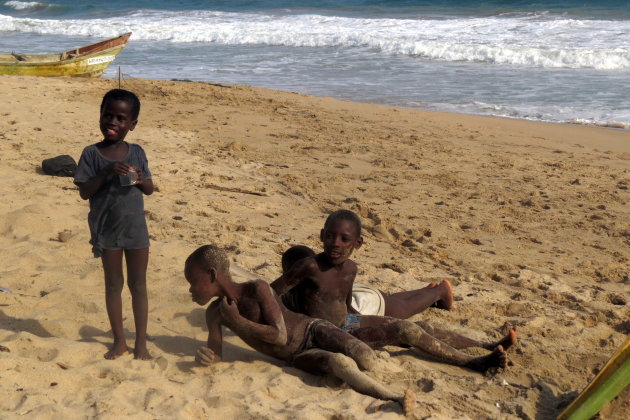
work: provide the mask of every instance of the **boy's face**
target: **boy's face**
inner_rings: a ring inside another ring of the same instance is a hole
[[[132,104],[123,100],[111,100],[105,103],[101,112],[99,121],[100,129],[106,141],[113,142],[118,142],[124,140],[128,132],[133,130],[137,124],[137,120],[132,117]]]
[[[349,259],[354,249],[358,248],[362,245],[363,239],[358,234],[355,224],[348,220],[339,219],[332,221],[324,227],[320,234],[320,237],[323,243],[324,253],[331,261],[334,265],[338,265]]]
[[[211,299],[219,294],[219,287],[215,277],[213,278],[211,270],[206,269],[196,262],[189,262],[185,268],[185,275],[186,279],[190,285],[189,291],[192,296],[192,300],[200,305],[206,305]]]

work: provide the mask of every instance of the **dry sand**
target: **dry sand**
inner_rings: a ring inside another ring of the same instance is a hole
[[[111,339],[106,313],[100,261],[91,257],[87,224],[88,202],[82,201],[71,179],[42,175],[41,160],[65,153],[78,158],[83,147],[99,140],[98,109],[103,92],[118,85],[116,80],[42,79],[0,76],[0,180],[0,284],[14,293],[0,293],[0,343],[11,351],[0,353],[0,417],[48,419],[110,418],[157,419],[394,419],[401,415],[395,403],[370,416],[364,410],[375,401],[333,380],[309,375],[254,352],[228,331],[224,351],[227,360],[209,369],[195,366],[194,351],[205,342],[203,309],[191,302],[183,275],[184,258],[200,244],[215,243],[229,249],[238,281],[253,275],[272,281],[279,275],[279,255],[289,246],[300,242],[319,249],[318,233],[328,212],[344,207],[358,212],[365,225],[365,246],[355,253],[360,281],[391,292],[422,287],[431,279],[448,278],[455,284],[456,310],[451,313],[433,308],[415,317],[483,339],[497,339],[508,325],[519,325],[520,343],[509,352],[510,367],[492,377],[435,362],[412,351],[392,347],[387,370],[375,375],[395,390],[414,389],[420,402],[415,417],[438,419],[551,419],[582,389],[630,333],[629,280],[630,237],[630,135],[627,131],[395,109],[246,87],[199,83],[128,80],[122,86],[138,93],[143,103],[138,128],[127,137],[145,148],[158,190],[145,200],[152,245],[148,274],[150,350],[156,359],[145,363],[126,355],[113,362],[102,358]],[[629,390],[602,413],[604,419],[630,419]],[[130,345],[135,335],[128,291],[124,292],[125,325]]]

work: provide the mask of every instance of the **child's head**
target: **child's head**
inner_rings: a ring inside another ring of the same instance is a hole
[[[357,214],[349,210],[338,210],[331,213],[327,218],[324,225],[324,231],[330,225],[340,220],[345,220],[351,223],[354,227],[356,232],[356,236],[361,236],[362,225],[360,219]]]
[[[139,98],[132,92],[122,89],[112,89],[106,93],[103,97],[101,104],[100,111],[102,112],[108,102],[113,101],[120,101],[127,102],[130,106],[130,114],[133,120],[137,120],[139,115],[141,106]]]
[[[201,305],[205,305],[212,298],[216,296],[223,296],[223,291],[220,283],[225,279],[229,279],[229,260],[225,252],[221,249],[213,245],[204,245],[195,250],[186,260],[184,269],[186,279],[190,285],[189,291],[192,295],[193,301]]]
[[[338,210],[329,215],[320,233],[320,237],[324,246],[324,252],[335,265],[340,264],[349,258],[353,250],[359,248],[363,242],[361,235],[361,223],[359,218],[354,212],[347,210]]]
[[[306,246],[302,245],[295,245],[286,250],[282,255],[281,260],[283,273],[285,273],[298,261],[305,258],[310,257],[315,255],[315,252],[310,248]]]
[[[122,141],[126,137],[127,133],[135,128],[140,110],[140,102],[137,96],[131,92],[121,89],[113,89],[106,93],[103,98],[101,105],[99,122],[101,131],[106,141],[115,142]]]

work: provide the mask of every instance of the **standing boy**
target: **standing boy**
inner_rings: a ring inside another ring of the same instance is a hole
[[[360,220],[356,214],[347,210],[341,210],[333,213],[328,217],[320,234],[324,249],[322,253],[301,260],[271,284],[278,295],[288,294],[282,298],[289,309],[314,317],[328,320],[373,347],[388,345],[412,346],[442,361],[482,371],[495,366],[505,367],[507,363],[505,350],[516,342],[516,330],[511,330],[505,338],[495,343],[481,343],[452,332],[389,317],[379,316],[363,316],[348,312],[351,302],[352,287],[357,270],[357,266],[350,258],[353,251],[362,245],[361,228]],[[492,354],[482,357],[473,357],[457,350],[474,346],[492,350]]]
[[[91,234],[90,241],[94,255],[101,258],[105,277],[105,295],[107,311],[114,338],[113,346],[104,356],[108,359],[114,359],[126,352],[127,347],[123,329],[122,304],[121,294],[124,285],[123,254],[126,258],[128,287],[131,293],[136,332],[134,355],[136,359],[147,360],[151,358],[146,345],[146,336],[148,312],[148,300],[146,286],[146,275],[149,252],[149,237],[144,212],[143,195],[153,194],[153,186],[146,156],[140,145],[124,142],[126,135],[136,127],[141,104],[136,95],[126,90],[114,89],[105,94],[101,103],[99,123],[103,138],[100,142],[86,147],[82,153],[74,179],[79,188],[81,199],[89,199],[90,207],[88,222]]]

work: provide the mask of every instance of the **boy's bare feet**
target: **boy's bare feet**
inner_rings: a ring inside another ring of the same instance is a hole
[[[410,414],[414,411],[416,404],[416,397],[411,389],[406,389],[404,395],[396,401],[401,405],[403,410],[403,414],[406,416]],[[370,407],[366,411],[367,413],[372,414],[382,411],[389,403],[378,403]]]
[[[410,414],[414,411],[416,403],[416,397],[412,390],[411,389],[407,389],[402,400],[403,412],[405,416],[409,415]]]
[[[466,366],[471,369],[481,372],[484,372],[493,367],[507,368],[507,355],[502,346],[500,345],[494,349],[492,353],[486,356],[477,357],[470,361]]]
[[[126,343],[124,342],[114,342],[114,343],[108,352],[104,354],[104,358],[109,360],[113,360],[126,353],[128,349]]]
[[[432,286],[440,289],[440,293],[441,299],[436,302],[432,306],[442,309],[452,311],[454,307],[454,298],[453,296],[452,285],[446,278],[438,285]],[[433,285],[436,283],[432,283],[429,285]]]
[[[517,327],[514,327],[509,330],[507,334],[504,338],[497,342],[484,345],[484,348],[491,350],[496,348],[500,345],[506,351],[517,342]]]
[[[137,345],[134,349],[134,359],[141,360],[150,360],[153,358],[148,351],[148,350],[145,345]]]

